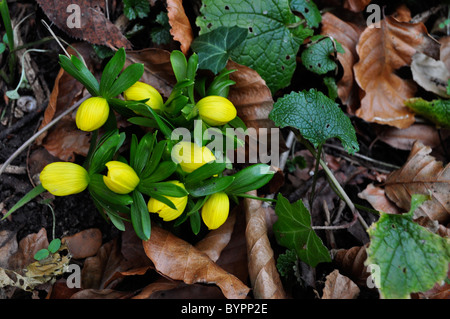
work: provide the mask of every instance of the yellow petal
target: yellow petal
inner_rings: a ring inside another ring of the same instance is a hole
[[[161,218],[165,221],[170,221],[175,219],[179,217],[184,211],[188,201],[188,196],[179,197],[163,196],[169,199],[174,204],[177,209],[174,209],[163,203],[151,197],[148,203],[148,209],[150,213],[158,213]],[[170,181],[170,182],[184,189],[184,185],[178,181]]]
[[[202,208],[202,219],[206,226],[210,229],[216,229],[220,227],[224,223],[228,217],[229,211],[229,199],[227,193],[220,192],[211,195],[205,203]]]
[[[207,163],[216,160],[214,154],[205,146],[201,147],[194,143],[188,142],[179,142],[173,147],[172,152],[172,160],[180,165],[183,171],[190,173]]]
[[[163,100],[161,94],[153,87],[145,83],[141,82],[137,82],[129,88],[123,92],[124,99],[128,101],[138,101],[146,99],[150,99],[145,103],[150,107],[155,110],[160,110],[163,106]]]
[[[111,161],[106,164],[108,171],[107,176],[103,176],[103,179],[106,186],[112,191],[119,194],[127,194],[134,190],[139,183],[140,182],[139,178],[133,169],[128,165],[122,162],[116,161]]]
[[[219,96],[208,96],[201,99],[196,105],[199,111],[199,115],[203,121],[212,126],[220,126],[225,124],[234,119],[237,115],[237,111],[231,101],[226,98]]]
[[[40,174],[40,180],[43,187],[52,194],[56,196],[65,196],[80,193],[88,186],[89,178],[87,171],[81,166],[74,163],[66,162],[56,162],[46,165]]]
[[[99,97],[91,97],[85,101],[81,104],[77,111],[76,118],[76,122],[77,126],[80,130],[87,131],[92,131],[97,129],[101,127],[106,121],[109,115],[109,106],[106,99]]]

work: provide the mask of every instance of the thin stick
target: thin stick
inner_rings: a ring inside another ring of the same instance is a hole
[[[31,137],[8,158],[3,164],[0,169],[0,175],[1,175],[13,160],[23,151],[38,137],[53,126],[62,118],[66,115],[73,111],[78,107],[80,106],[82,102],[83,102],[91,96],[89,93],[88,95],[84,97],[79,101],[66,110],[48,124],[36,133]]]

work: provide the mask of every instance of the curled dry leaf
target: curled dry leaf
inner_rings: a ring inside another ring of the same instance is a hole
[[[356,46],[358,42],[361,31],[355,26],[348,22],[343,21],[331,13],[327,12],[322,17],[322,34],[330,36],[337,40],[345,50],[344,54],[338,52],[337,57],[343,68],[343,77],[337,82],[338,90],[338,95],[344,105],[348,105],[350,113],[353,113],[359,106],[359,89],[355,82],[353,68],[354,64],[358,61],[358,56],[356,50]]]
[[[414,82],[410,80],[405,80],[396,75],[394,71],[411,64],[412,57],[417,51],[425,53],[437,59],[439,55],[439,43],[429,35],[423,22],[414,24],[400,21],[391,16],[386,16],[380,23],[380,28],[367,28],[361,35],[357,48],[360,60],[354,67],[356,81],[365,92],[365,96],[361,101],[361,108],[357,110],[356,115],[367,121],[403,128],[407,128],[414,123],[414,114],[404,105],[404,101],[414,96],[417,88]]]
[[[95,255],[102,244],[102,234],[100,230],[96,228],[91,228],[79,232],[73,235],[62,238],[62,243],[66,243],[71,254],[73,259],[80,259],[90,257]]]
[[[361,291],[356,284],[352,280],[345,276],[341,275],[337,269],[336,269],[326,277],[325,287],[324,287],[322,299],[356,299]]]
[[[265,217],[266,213],[261,201],[245,198],[244,201],[244,206],[247,224],[246,230],[247,250],[249,274],[254,296],[258,299],[281,299],[285,298],[285,294],[276,265],[273,252],[267,234],[267,229]],[[251,191],[250,195],[256,196],[256,191]]]
[[[0,267],[3,268],[8,268],[9,260],[11,256],[12,255],[17,251],[18,247],[18,245],[16,237],[16,232],[15,232],[8,230],[3,230],[1,231],[0,232]]]
[[[167,0],[167,7],[169,22],[171,26],[170,32],[174,39],[175,40],[181,43],[181,51],[186,55],[193,40],[193,32],[189,20],[186,15],[182,4],[182,0]]]
[[[33,233],[20,240],[19,245],[17,252],[10,257],[9,262],[8,268],[13,270],[17,270],[24,269],[28,265],[35,261],[34,256],[36,252],[42,249],[47,248],[49,243],[47,237],[47,233],[45,228],[43,228],[37,233]]]
[[[420,52],[416,52],[412,57],[411,70],[413,75],[413,79],[422,87],[428,91],[432,92],[442,97],[446,98],[450,97],[447,93],[447,89],[448,81],[450,78],[450,71],[448,71],[444,62],[443,61],[434,59]]]
[[[372,206],[376,210],[390,214],[400,214],[399,208],[386,197],[384,189],[379,187],[375,187],[373,184],[369,184],[364,191],[360,192],[358,195],[359,198],[367,200]]]
[[[143,246],[147,255],[153,262],[157,271],[163,275],[169,277],[174,280],[183,280],[186,284],[201,283],[205,283],[216,284],[222,291],[225,297],[231,299],[245,299],[250,289],[233,275],[226,272],[216,264],[204,253],[200,251],[190,244],[175,236],[169,232],[158,227],[154,226],[152,229],[151,239],[147,241],[143,241]]]
[[[368,244],[364,246],[356,246],[349,249],[340,249],[334,252],[333,262],[337,265],[338,268],[341,273],[347,276],[351,279],[359,286],[366,286],[368,278],[370,274],[367,270],[367,268],[364,264],[367,258],[366,247],[367,249]]]
[[[444,167],[442,162],[437,161],[433,156],[429,155],[433,149],[416,141],[406,162],[401,169],[395,171],[388,175],[385,184],[385,191],[387,196],[401,208],[407,211],[410,209],[411,195],[418,194],[431,195],[431,199],[422,204],[414,213],[414,219],[422,216],[426,216],[443,224],[447,223],[450,219],[450,163]]]
[[[370,4],[371,0],[345,0],[344,3],[344,8],[345,8],[354,12],[360,12],[362,11]]]
[[[75,3],[71,0],[60,0],[56,1],[46,0],[36,0],[41,7],[49,19],[57,26],[67,34],[74,38],[81,39],[93,44],[108,46],[112,48],[118,48],[123,47],[129,49],[131,48],[131,44],[127,39],[113,23],[107,19],[104,13],[106,10],[104,1],[92,0],[79,0]]]

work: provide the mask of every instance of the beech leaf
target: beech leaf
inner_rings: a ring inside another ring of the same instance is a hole
[[[450,240],[434,234],[423,227],[413,222],[413,214],[415,209],[428,199],[426,195],[413,195],[411,201],[411,209],[409,213],[401,215],[386,214],[382,212],[379,220],[370,227],[369,232],[371,243],[367,250],[368,256],[365,265],[375,264],[380,267],[379,289],[382,297],[388,299],[409,298],[410,293],[427,291],[447,277],[448,266],[450,261]]]

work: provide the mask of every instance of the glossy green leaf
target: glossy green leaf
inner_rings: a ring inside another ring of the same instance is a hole
[[[194,185],[189,184],[185,185],[188,192],[194,197],[200,197],[213,194],[215,193],[224,191],[234,181],[234,177],[230,176],[224,176],[226,177],[212,178],[198,183],[192,184]]]
[[[48,251],[53,254],[57,252],[61,246],[61,240],[59,238],[55,238],[49,243],[48,247]]]
[[[325,38],[313,43],[302,52],[301,56],[302,62],[307,69],[317,74],[323,75],[337,68],[337,65],[335,61],[336,48],[332,41],[329,37],[325,37]]]
[[[144,180],[147,183],[153,183],[162,181],[168,178],[175,172],[177,168],[177,164],[171,161],[162,161],[164,162],[160,162],[156,170],[148,177]]]
[[[128,66],[120,75],[114,82],[109,89],[106,98],[113,98],[120,94],[126,90],[139,80],[142,76],[144,72],[144,65],[140,63],[136,63]]]
[[[184,189],[172,183],[168,182],[148,182],[148,180],[142,180],[138,187],[140,191],[150,196],[150,194],[158,194],[162,196],[179,197],[187,196],[188,192]]]
[[[328,250],[312,228],[311,223],[311,217],[309,212],[301,200],[291,204],[291,203],[279,193],[275,210],[278,219],[273,226],[276,238],[279,244],[289,249],[295,250],[300,260],[313,267],[322,262],[331,262],[331,258]]]
[[[423,292],[432,288],[435,284],[443,281],[447,276],[448,266],[450,262],[450,240],[433,233],[413,221],[413,212],[429,197],[422,195],[412,195],[411,211],[406,214],[389,214],[381,212],[380,219],[369,228],[370,244],[367,250],[368,256],[365,265],[377,265],[381,271],[372,275],[379,276],[378,280],[375,276],[375,283],[378,281],[380,293],[384,299],[394,299],[409,298],[412,292]]]
[[[148,0],[124,0],[123,3],[123,12],[126,17],[130,20],[134,20],[138,18],[142,19],[143,18],[147,17],[150,11],[150,4]]]
[[[221,26],[207,33],[204,33],[192,41],[191,47],[198,55],[200,68],[210,70],[215,74],[219,73],[223,69],[224,69],[230,56],[232,50],[242,43],[246,38],[248,34],[248,29],[241,28],[236,26],[230,27]]]
[[[177,50],[173,50],[170,55],[170,61],[176,78],[178,82],[182,81],[186,79],[187,69],[187,63],[186,57],[181,51]]]
[[[46,191],[43,187],[42,184],[38,184],[37,186],[32,189],[15,204],[2,218],[1,220],[2,220],[6,218],[11,214],[23,206],[36,197],[42,193]]]
[[[231,52],[231,59],[236,62],[247,66],[257,71],[266,82],[272,93],[289,85],[296,67],[296,56],[300,46],[306,38],[313,34],[312,30],[297,23],[301,20],[291,11],[289,0],[262,0],[258,1],[224,0],[204,0],[200,9],[201,15],[197,17],[196,23],[200,28],[200,36],[222,26],[229,27],[237,26],[248,30],[247,38]]]
[[[96,150],[94,152],[92,156],[90,164],[88,170],[89,174],[93,174],[101,172],[105,168],[105,164],[109,161],[111,161],[114,155],[120,147],[124,141],[125,137],[125,133],[120,133],[116,132],[100,143]]]
[[[163,140],[163,141],[158,142],[153,149],[152,153],[149,160],[144,168],[140,177],[143,179],[145,179],[152,175],[158,166],[161,160],[163,153],[166,148],[167,144],[167,141]]]
[[[214,175],[222,173],[225,169],[226,168],[226,164],[225,162],[219,163],[215,162],[211,162],[203,165],[195,170],[191,173],[186,176],[185,183],[188,184],[192,184],[200,182]]]
[[[324,143],[327,139],[334,138],[339,138],[345,149],[352,154],[358,151],[359,147],[356,136],[355,130],[350,120],[334,101],[315,89],[309,91],[297,92],[293,92],[279,99],[274,105],[269,117],[278,127],[293,127],[298,129],[303,137],[307,139],[316,147]]]
[[[421,115],[432,122],[438,127],[443,128],[450,128],[450,100],[440,100],[427,101],[421,98],[413,98],[406,101],[405,104],[413,111],[417,114]]]
[[[150,238],[151,230],[151,222],[149,213],[147,207],[147,205],[141,193],[136,190],[132,192],[133,202],[131,206],[131,221],[134,229],[139,238],[143,240],[147,240]]]
[[[233,182],[225,191],[228,194],[242,194],[260,188],[269,182],[272,178],[275,172],[271,170],[269,165],[260,163],[261,164],[255,164],[241,170],[232,176],[235,178]]]
[[[50,253],[48,249],[42,249],[38,251],[37,251],[34,256],[34,259],[39,261],[44,259],[48,257]]]
[[[94,96],[100,96],[99,84],[93,75],[87,68],[83,63],[83,62],[73,55],[70,60],[66,55],[60,55],[59,58],[61,67],[69,74],[85,86],[89,93]]]
[[[105,184],[103,179],[103,175],[99,174],[94,174],[90,176],[90,180],[88,188],[91,194],[94,193],[99,201],[103,202],[107,205],[116,205],[120,207],[122,206],[126,206],[132,203],[132,199],[130,195],[126,194],[118,194],[110,190]]]
[[[104,69],[101,77],[100,86],[100,93],[103,97],[108,95],[108,91],[120,73],[124,66],[126,58],[126,56],[124,48],[120,48],[114,55],[106,65]]]

